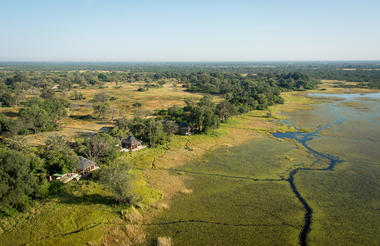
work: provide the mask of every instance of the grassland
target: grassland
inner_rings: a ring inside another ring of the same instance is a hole
[[[217,130],[219,137],[214,139],[214,146],[210,148],[207,141],[197,142],[197,138],[190,140],[191,145],[185,166],[179,157],[178,152],[171,159],[169,154],[165,155],[164,168],[171,167],[173,177],[182,178],[185,173],[185,187],[193,191],[190,195],[176,194],[174,198],[166,201],[172,208],[158,216],[148,228],[150,241],[159,236],[169,236],[174,238],[174,242],[183,245],[225,244],[242,245],[251,244],[254,237],[258,242],[269,245],[279,243],[286,245],[296,245],[298,241],[298,234],[302,227],[303,217],[303,208],[291,191],[289,185],[284,179],[288,178],[289,171],[298,165],[305,166],[319,165],[313,162],[311,157],[302,147],[291,142],[285,142],[272,139],[270,133],[277,131],[295,131],[290,127],[280,124],[273,118],[265,118],[266,112],[256,111],[234,118]],[[283,110],[288,111],[307,107],[312,101],[297,93],[289,93],[284,95],[287,103],[281,106],[275,106],[270,109],[276,118],[282,117],[279,113]],[[151,175],[157,170],[147,172]],[[189,157],[197,155],[198,159]],[[210,136],[202,136],[208,140]],[[176,159],[176,163],[169,161]]]
[[[34,207],[12,219],[2,219],[1,224],[2,232],[0,239],[3,245],[53,245],[127,245],[144,242],[149,245],[157,236],[171,236],[175,244],[188,245],[222,244],[245,245],[255,243],[262,245],[297,245],[299,233],[303,224],[304,210],[286,182],[290,169],[297,167],[318,167],[327,165],[322,161],[318,162],[301,146],[291,141],[274,140],[269,133],[279,131],[295,131],[292,127],[280,123],[279,119],[285,118],[284,112],[307,112],[315,101],[305,97],[303,92],[282,93],[286,104],[271,107],[272,117],[267,117],[267,111],[255,111],[232,118],[218,129],[210,132],[206,135],[176,136],[167,145],[124,154],[119,157],[122,161],[132,163],[138,178],[137,187],[143,199],[136,210],[144,216],[137,221],[125,220],[120,212],[128,208],[114,204],[108,191],[90,180],[67,184],[62,193]],[[347,149],[335,150],[338,145],[315,141],[313,146],[322,152],[333,154],[343,151],[348,153],[344,160],[352,159],[352,164],[339,166],[336,173],[302,173],[294,180],[314,210],[315,215],[310,236],[310,244],[338,244],[348,238],[354,242],[361,242],[368,245],[372,242],[378,242],[378,217],[368,219],[379,207],[377,190],[353,198],[350,205],[351,193],[367,185],[359,177],[377,173],[375,162],[369,156],[365,162],[351,150],[356,144]],[[142,102],[144,109],[156,109],[152,106],[164,94],[162,106],[180,105],[184,97],[198,98],[202,95],[184,92],[182,88],[167,87],[150,90],[146,92],[136,92],[137,84],[125,86],[122,90],[109,87],[109,94],[118,98],[113,103],[127,114],[131,114],[134,108],[130,106],[137,101]],[[96,130],[105,125],[101,122],[82,120],[72,117],[69,122],[64,122],[65,129],[59,132],[71,137],[83,131]],[[84,91],[85,101],[90,100],[98,91]],[[71,113],[78,116],[89,114],[84,109]],[[367,227],[371,227],[368,239],[362,239]],[[363,163],[352,169],[348,168],[356,161]],[[370,187],[379,186],[372,176]],[[364,172],[359,172],[363,166],[371,166]],[[338,134],[332,130],[325,135]],[[309,123],[314,128],[320,123]],[[361,201],[367,201],[365,205],[360,206]],[[357,225],[365,225],[360,230]],[[344,223],[341,229],[339,223]]]
[[[182,245],[249,245],[256,241],[261,245],[272,245],[281,242],[282,245],[297,245],[298,233],[302,226],[303,210],[301,206],[292,194],[287,182],[256,182],[249,180],[238,180],[209,176],[205,177],[197,177],[188,183],[193,192],[189,195],[179,195],[173,198],[173,206],[154,221],[154,225],[146,227],[150,232],[148,239],[151,241],[159,235],[174,237],[174,243]],[[285,213],[280,211],[290,211]]]
[[[6,219],[1,221],[3,232],[0,238],[5,245],[17,245],[24,244],[37,245],[41,244],[82,245],[86,243],[97,243],[111,244],[117,240],[122,240],[130,232],[124,228],[128,224],[121,219],[120,211],[125,208],[116,205],[109,200],[109,193],[91,181],[82,181],[66,185],[64,193],[40,204],[26,213],[18,215],[18,217],[10,220]],[[143,198],[139,210],[144,216],[144,223],[151,223],[153,218],[164,210],[171,206],[171,198],[176,194],[184,194],[188,188],[184,183],[191,179],[190,176],[174,174],[168,169],[181,167],[191,160],[195,160],[221,147],[231,147],[239,145],[251,139],[259,139],[269,135],[271,131],[280,130],[287,131],[291,128],[275,122],[275,118],[266,118],[266,111],[255,111],[247,114],[235,117],[218,129],[206,135],[195,135],[187,137],[175,136],[167,146],[162,146],[122,155],[118,157],[135,165],[135,171],[139,176],[139,188]],[[152,162],[155,162],[156,169],[152,169]],[[200,97],[196,93],[188,96]],[[171,90],[169,87],[162,90]],[[177,98],[182,98],[183,94]]]
[[[184,183],[193,191],[189,196],[179,195],[174,197],[171,209],[163,213],[155,220],[149,235],[150,239],[163,235],[172,237],[177,244],[186,245],[244,245],[257,243],[261,245],[291,245],[298,244],[298,234],[292,229],[297,228],[299,233],[302,227],[303,208],[299,206],[287,183],[281,188],[283,177],[287,178],[288,170],[301,166],[315,169],[326,168],[329,164],[328,160],[318,159],[314,156],[308,156],[304,149],[291,147],[287,148],[286,144],[275,142],[265,137],[258,137],[234,148],[224,147],[210,153],[203,155],[201,159],[189,163],[179,170],[192,178]],[[343,117],[350,119],[336,127],[332,126],[323,131],[324,138],[313,140],[310,145],[319,152],[341,158],[345,161],[331,171],[300,171],[294,181],[298,190],[313,210],[311,231],[307,242],[311,245],[375,245],[379,243],[379,217],[377,211],[380,197],[377,191],[378,181],[375,177],[379,172],[377,161],[379,157],[376,151],[378,128],[363,119],[372,121],[377,109],[368,109],[363,102],[359,108],[356,104],[341,103],[341,107],[354,107],[357,111],[353,116],[351,110],[343,111]],[[330,111],[329,104],[320,104],[312,111],[299,111],[312,106],[302,93],[290,93],[284,95],[288,103],[284,106],[276,106],[270,109],[276,114],[285,111],[292,112],[290,117],[299,125],[312,129],[316,129],[327,122],[335,123],[334,115],[325,115]],[[282,222],[282,226],[276,225],[273,221]],[[358,91],[350,89],[351,94]]]
[[[111,97],[117,98],[109,102],[110,106],[117,109],[117,114],[115,118],[122,116],[131,118],[135,109],[143,110],[153,112],[156,110],[168,108],[175,105],[184,106],[184,99],[191,98],[198,100],[203,96],[201,93],[192,93],[186,92],[182,86],[173,82],[169,82],[160,88],[150,88],[149,90],[141,92],[136,90],[144,84],[141,82],[134,82],[136,83],[119,84],[117,88],[115,83],[106,83],[104,88],[76,88],[69,92],[57,92],[58,96],[65,98],[73,105],[69,110],[69,117],[64,118],[61,123],[60,130],[55,132],[45,132],[31,135],[25,138],[30,144],[37,145],[43,144],[44,140],[49,136],[55,134],[63,135],[70,139],[81,134],[86,134],[99,131],[103,127],[112,126],[114,122],[94,119],[90,116],[93,112],[91,101],[97,93],[106,92]],[[18,107],[5,107],[0,109],[0,112],[11,117],[17,117]],[[81,100],[73,100],[73,90],[84,95],[85,99]],[[132,106],[137,102],[141,103],[141,107]],[[221,99],[215,96],[215,102]],[[33,95],[26,95],[28,97]]]

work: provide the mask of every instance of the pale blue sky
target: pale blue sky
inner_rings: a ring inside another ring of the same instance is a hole
[[[237,0],[233,1],[215,0],[87,0],[0,0],[0,61],[273,61],[296,60],[380,60],[380,0],[362,0],[358,1],[324,0],[273,0],[251,1]]]

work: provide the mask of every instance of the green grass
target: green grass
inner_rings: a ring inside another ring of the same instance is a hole
[[[291,191],[287,182],[257,182],[242,180],[225,179],[216,177],[195,177],[188,185],[194,192],[189,195],[180,195],[175,198],[170,210],[163,213],[154,223],[159,225],[147,226],[146,230],[150,231],[149,237],[150,241],[159,236],[168,236],[174,239],[174,244],[181,245],[252,245],[255,241],[261,245],[272,245],[276,244],[287,245],[297,245],[298,232],[302,225],[303,215],[303,209]],[[170,224],[179,221],[183,222]]]
[[[299,233],[303,224],[304,211],[285,181],[273,182],[257,182],[237,177],[266,178],[287,177],[289,170],[298,166],[317,168],[325,168],[330,163],[325,159],[319,160],[310,154],[300,145],[290,141],[279,142],[269,138],[252,139],[241,146],[231,148],[225,147],[204,155],[201,159],[192,161],[182,168],[180,174],[192,177],[187,183],[187,188],[192,189],[192,194],[175,196],[170,210],[164,212],[154,221],[157,225],[146,228],[151,232],[149,236],[151,240],[159,236],[170,236],[176,245],[297,245]],[[342,104],[339,113],[346,119],[343,123],[335,125],[336,116],[330,114],[328,105],[320,104],[311,111],[296,111],[286,115],[298,126],[306,126],[302,131],[309,131],[327,122],[332,126],[322,131],[322,138],[316,138],[307,144],[321,153],[337,156],[345,161],[336,166],[335,171],[300,171],[295,177],[296,187],[313,210],[311,230],[307,240],[310,245],[377,245],[380,241],[380,216],[378,212],[380,204],[379,181],[380,170],[378,146],[380,137],[377,118],[372,115],[379,109],[367,104],[365,111],[351,105]],[[225,127],[251,129],[258,130],[257,126],[251,127],[243,123],[250,114],[231,119]],[[255,111],[251,116],[260,117]],[[248,226],[248,224],[257,224],[262,226]],[[281,226],[274,223],[283,222]]]
[[[310,142],[309,146],[320,152],[338,157],[344,161],[336,166],[335,171],[324,172],[312,171],[303,171],[296,175],[295,182],[300,192],[313,209],[313,222],[309,239],[310,245],[378,245],[380,241],[380,215],[379,211],[380,205],[379,181],[380,169],[379,161],[380,155],[377,146],[379,146],[380,132],[375,117],[378,107],[372,102],[361,102],[369,109],[364,111],[349,104],[339,104],[340,110],[336,111],[346,119],[340,124],[334,124],[336,117],[325,112],[329,109],[323,104],[313,111],[305,111],[303,117],[298,112],[297,117],[292,118],[297,125],[303,122],[302,118],[326,120],[330,121],[331,126],[322,132],[323,137],[317,138]]]
[[[179,169],[183,171],[195,172],[199,173],[246,177],[261,179],[274,179],[287,178],[288,171],[296,166],[310,166],[315,159],[301,147],[295,148],[294,143],[287,141],[277,141],[276,139],[267,137],[268,138],[253,139],[243,145],[236,147],[224,147],[203,156],[201,160],[195,160],[191,164]]]
[[[177,195],[174,199],[170,210],[164,212],[154,222],[155,226],[147,226],[150,241],[159,236],[168,236],[173,238],[175,244],[186,245],[248,245],[258,241],[262,245],[271,245],[275,244],[288,245],[298,245],[298,234],[303,224],[304,209],[291,190],[288,181],[256,181],[244,179],[248,177],[258,179],[276,179],[287,178],[289,170],[297,166],[311,166],[314,158],[301,147],[295,147],[294,143],[290,141],[281,142],[266,136],[265,138],[253,139],[237,147],[222,147],[215,151],[203,155],[201,159],[190,162],[179,170],[191,178],[187,183],[187,188],[194,191],[189,195]],[[172,175],[182,175],[176,170]]]
[[[346,167],[340,168],[334,172],[303,172],[298,175],[295,180],[301,192],[314,211],[312,229],[309,240],[311,245],[376,245],[380,240],[379,234],[380,222],[380,216],[378,211],[380,203],[380,196],[378,190],[380,183],[377,177],[380,173],[379,167],[373,166],[366,163],[345,163]]]
[[[282,114],[281,112],[308,108],[312,101],[297,93],[285,93],[286,104],[271,107],[273,117],[266,118],[267,111],[255,111],[231,118],[219,128],[204,135],[176,136],[166,145],[123,154],[119,158],[134,167],[133,171],[137,176],[136,187],[141,199],[139,212],[149,217],[150,205],[162,199],[167,202],[169,188],[160,186],[177,178],[185,182],[186,187],[179,186],[193,191],[185,195],[178,191],[170,201],[170,209],[160,212],[150,225],[144,227],[147,232],[147,245],[159,236],[170,236],[176,245],[296,245],[303,223],[304,210],[286,181],[257,181],[241,178],[246,177],[258,179],[278,179],[287,178],[290,171],[297,167],[323,168],[329,164],[326,160],[318,160],[294,141],[280,140],[271,137],[270,133],[277,131],[294,131],[295,129],[277,122],[286,116],[307,132],[326,122],[334,123],[335,117],[329,114],[329,106],[316,104],[313,111],[304,110]],[[340,157],[346,161],[337,166],[336,171],[326,172],[303,171],[296,175],[295,184],[314,212],[311,232],[309,236],[309,245],[376,245],[379,241],[379,216],[380,196],[378,191],[380,170],[378,164],[379,154],[376,147],[380,138],[376,119],[366,117],[379,110],[369,107],[364,111],[350,105],[342,105],[342,115],[347,119],[342,124],[322,130],[322,137],[312,140],[309,145],[320,152]],[[125,224],[120,215],[120,211],[129,209],[114,203],[111,193],[95,182],[82,180],[78,183],[72,182],[65,186],[64,192],[12,218],[2,219],[0,225],[3,231],[0,237],[1,245],[18,245],[28,243],[32,245],[84,245],[88,243],[99,243],[112,227]],[[172,168],[183,171],[170,171],[170,176],[165,170]],[[127,100],[123,95],[119,95],[119,100]],[[160,177],[147,174],[158,172]],[[68,234],[83,229],[88,229],[78,233]],[[154,161],[157,168],[151,168]],[[150,177],[163,180],[158,182]]]
[[[58,195],[39,205],[34,207],[27,212],[18,215],[14,218],[8,219],[2,219],[2,227],[6,230],[0,237],[1,245],[18,245],[22,244],[39,245],[50,245],[54,244],[63,245],[83,245],[90,241],[99,241],[104,233],[104,228],[107,227],[107,223],[116,223],[121,222],[119,212],[120,208],[115,204],[111,194],[103,190],[103,187],[90,181],[82,181],[78,183],[70,183],[64,187],[64,190]],[[75,231],[88,228],[95,225],[97,226],[76,234]],[[72,232],[74,233],[70,235],[64,235]],[[13,220],[15,223],[11,226]]]

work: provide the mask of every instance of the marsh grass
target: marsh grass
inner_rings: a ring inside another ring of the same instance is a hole
[[[104,191],[101,186],[90,182],[83,182],[79,183],[69,183],[60,194],[37,206],[26,213],[20,214],[13,219],[18,222],[10,227],[1,226],[6,230],[0,237],[2,245],[18,245],[23,244],[38,245],[45,244],[49,245],[53,244],[66,245],[70,245],[70,242],[85,243],[88,241],[99,241],[103,235],[102,231],[107,227],[104,223],[112,221],[116,223],[121,221],[117,211],[120,209],[114,203],[110,193]],[[82,231],[79,233],[70,234],[70,232]]]
[[[376,245],[379,241],[380,216],[376,210],[379,206],[380,196],[377,188],[380,184],[376,177],[379,173],[379,168],[365,163],[348,163],[349,167],[343,169],[339,169],[335,172],[323,173],[301,173],[296,180],[300,190],[313,208],[314,212],[312,230],[310,234],[310,243],[314,245]]]
[[[318,105],[316,110],[310,111],[305,111],[304,117],[311,119],[330,120],[331,127],[322,130],[323,137],[314,139],[308,145],[314,149],[323,153],[338,157],[345,161],[336,166],[335,170],[327,172],[309,171],[300,172],[296,177],[295,182],[300,192],[313,209],[313,221],[309,241],[309,245],[377,245],[380,241],[380,215],[378,211],[380,200],[379,185],[380,166],[379,164],[380,154],[378,150],[380,135],[376,113],[380,104],[374,104],[371,100],[365,101],[361,100],[347,103],[340,103],[338,113],[346,119],[339,124],[334,124],[335,118],[330,116],[328,107],[324,104]],[[293,121],[298,124],[303,121],[296,117],[292,117]],[[323,163],[315,163],[319,166],[323,166]]]
[[[188,245],[207,245],[211,244],[224,245],[298,245],[298,235],[302,228],[304,211],[299,202],[291,191],[287,182],[260,182],[237,178],[241,177],[264,178],[282,177],[287,178],[289,171],[297,167],[327,168],[329,161],[309,153],[303,146],[292,141],[278,141],[269,138],[261,137],[244,143],[237,148],[227,144],[223,147],[210,153],[203,154],[200,159],[189,161],[180,171],[191,177],[186,182],[186,186],[194,192],[189,195],[176,195],[173,200],[173,204],[169,210],[163,212],[155,221],[158,225],[149,230],[148,241],[160,235],[173,236],[175,244]],[[300,95],[289,94],[284,96],[289,103],[285,106],[279,105],[270,109],[276,114],[289,110],[288,117],[298,126],[305,126],[304,131],[315,130],[327,121],[332,125],[321,132],[323,136],[308,143],[311,147],[325,154],[336,156],[346,161],[337,165],[334,171],[302,171],[296,175],[295,183],[300,192],[313,210],[313,220],[308,241],[310,245],[376,245],[380,242],[379,233],[379,215],[380,193],[378,193],[380,168],[377,162],[380,158],[377,148],[380,133],[376,121],[379,118],[373,117],[377,109],[362,110],[354,105],[342,105],[341,114],[347,119],[340,124],[334,125],[336,118],[329,113],[330,109],[326,100],[325,104],[313,105],[311,100]],[[258,124],[253,127],[244,122],[250,115],[230,119],[225,127],[247,131],[255,129],[260,132]],[[297,109],[303,109],[313,106],[313,111],[293,111]],[[251,116],[261,117],[255,111]],[[281,226],[272,224],[282,221]],[[259,226],[248,226],[251,223]]]
[[[231,118],[219,128],[205,135],[173,136],[171,142],[163,146],[122,154],[119,158],[127,163],[131,163],[136,177],[136,188],[141,197],[138,212],[144,214],[144,221],[164,222],[195,219],[208,222],[217,222],[217,224],[197,222],[170,224],[144,227],[145,231],[151,231],[146,242],[151,243],[159,236],[164,235],[173,236],[175,242],[188,242],[188,245],[203,245],[209,243],[244,245],[256,242],[263,244],[297,244],[298,234],[303,221],[303,209],[289,187],[288,182],[262,182],[191,174],[187,171],[197,171],[208,174],[222,174],[258,178],[286,178],[293,166],[326,165],[322,162],[314,163],[311,156],[305,152],[303,147],[288,141],[279,141],[271,137],[270,133],[276,131],[295,131],[291,127],[275,122],[285,117],[279,113],[309,107],[311,101],[297,93],[285,93],[286,104],[271,107],[272,117],[266,117],[267,111],[255,111]],[[1,226],[4,233],[0,235],[1,245],[17,245],[27,243],[34,245],[73,245],[73,241],[79,245],[104,243],[115,244],[122,242],[137,243],[127,240],[134,235],[140,244],[145,238],[142,227],[128,227],[119,212],[128,208],[115,204],[110,193],[101,186],[90,180],[82,180],[77,183],[69,183],[61,194],[38,206],[14,219],[3,220]],[[150,108],[152,103],[157,103],[155,98],[173,89],[169,88],[153,89],[131,97],[137,84],[117,89],[104,88],[118,99],[111,102],[118,105],[122,103],[128,104],[142,101],[143,106]],[[109,123],[72,117],[62,124],[64,128],[60,133],[75,136],[80,132],[95,130]],[[180,89],[170,98],[165,98],[168,106],[183,100],[182,96],[197,97],[201,95],[188,93]],[[82,92],[89,101],[99,89],[87,89]],[[82,112],[76,111],[73,115],[79,116],[88,114],[87,109]],[[186,189],[194,191],[185,195],[180,193]],[[39,141],[43,141],[44,136],[33,136]],[[132,108],[124,108],[125,112],[131,112]],[[233,146],[243,145],[247,147],[237,148]],[[151,168],[154,161],[157,168]],[[170,171],[170,168],[184,171]],[[243,160],[238,163],[234,158]]]
[[[3,232],[0,236],[2,245],[16,245],[28,243],[32,245],[46,244],[73,245],[73,241],[78,245],[99,243],[103,240],[110,242],[124,238],[131,231],[112,224],[125,224],[119,212],[127,208],[115,204],[111,193],[104,189],[104,187],[90,180],[82,180],[77,183],[73,182],[64,186],[64,190],[55,196],[33,207],[29,211],[20,214],[15,218],[6,218],[1,220],[1,228]],[[217,148],[222,145],[236,145],[256,136],[255,131],[268,125],[268,119],[258,117],[261,113],[250,113],[244,116],[239,116],[206,135],[196,135],[188,137],[173,136],[172,141],[166,145],[121,155],[119,158],[123,161],[133,164],[134,168],[133,172],[137,175],[136,188],[141,197],[139,212],[162,199],[170,198],[171,194],[185,190],[183,182],[188,179],[186,175],[180,176],[171,176],[167,171],[151,170],[152,162],[156,160],[158,167],[168,168],[183,165],[188,159],[197,159],[205,153]],[[152,97],[165,95],[168,106],[182,102],[184,97],[200,97],[201,95],[188,93],[179,88],[172,91],[172,88],[153,89],[130,98],[137,84],[119,89],[108,88],[102,89],[88,89],[80,90],[89,101],[98,92],[105,90],[118,99],[111,102],[117,104],[123,101],[128,104],[141,101],[147,108]],[[84,132],[95,131],[109,123],[82,117],[90,113],[91,108],[86,106],[72,113],[73,117],[65,119],[62,124],[63,128],[58,134],[74,136]],[[43,133],[27,137],[31,143],[41,144],[50,133]],[[165,206],[158,206],[164,209],[170,208],[168,202],[162,201]],[[190,146],[194,151],[189,151],[185,146]],[[85,105],[86,101],[80,101],[79,104]]]
[[[218,148],[211,151],[200,151],[201,155],[185,165],[172,166],[181,169],[175,171],[173,175],[183,174],[191,179],[185,179],[187,189],[194,190],[190,195],[175,195],[170,209],[163,212],[154,222],[155,226],[147,227],[149,241],[161,235],[168,235],[174,238],[174,244],[187,245],[247,245],[257,243],[261,245],[298,245],[298,234],[303,224],[304,212],[302,206],[292,192],[287,182],[280,180],[287,177],[292,168],[300,166],[325,165],[329,163],[321,161],[318,165],[314,161],[314,157],[307,153],[304,148],[290,141],[279,141],[269,136],[270,131],[283,130],[295,130],[290,127],[274,123],[265,117],[266,112],[254,112],[229,119],[227,123],[221,125],[220,131],[226,133],[213,140]],[[196,146],[208,145],[209,136],[191,138],[195,152],[199,151]],[[308,100],[298,100],[298,96],[288,95],[288,101],[295,99],[291,107],[298,108]],[[278,179],[278,182],[254,181],[245,178],[264,179]],[[235,136],[241,138],[245,136],[249,136],[236,147]],[[199,144],[200,139],[205,140]],[[279,117],[276,112],[274,117]]]
[[[262,138],[258,139],[254,139],[238,147],[224,147],[203,156],[201,160],[194,160],[191,165],[184,166],[180,171],[196,175],[221,175],[261,179],[279,179],[283,177],[287,178],[287,171],[297,164],[301,163],[305,166],[310,166],[313,161],[313,157],[302,148],[295,148],[293,143],[285,141],[281,142],[271,138]]]
[[[171,238],[165,237],[158,237],[157,240],[156,245],[159,246],[170,246],[172,245],[172,241]]]
[[[123,220],[130,224],[141,224],[143,221],[143,217],[139,211],[133,207],[128,208],[130,209],[121,210],[121,216]]]
[[[174,198],[174,205],[168,210],[163,212],[161,216],[155,221],[156,226],[149,226],[148,241],[160,235],[167,235],[174,238],[174,244],[187,245],[245,245],[260,241],[260,245],[267,244],[297,245],[298,231],[302,225],[303,217],[303,209],[291,192],[287,182],[264,182],[240,181],[210,177],[198,177],[189,182],[189,186],[195,191],[191,195],[179,195]]]

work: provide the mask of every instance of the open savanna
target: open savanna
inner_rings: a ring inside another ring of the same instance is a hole
[[[98,93],[102,92],[107,93],[110,97],[114,97],[117,99],[108,103],[117,108],[121,114],[131,114],[136,107],[132,105],[137,102],[142,104],[141,109],[151,111],[168,108],[174,105],[184,106],[184,99],[189,98],[199,99],[202,95],[200,94],[186,92],[184,88],[179,84],[174,83],[166,84],[160,88],[151,87],[146,91],[136,91],[145,84],[141,82],[135,82],[133,83],[119,83],[117,87],[115,83],[106,83],[104,88],[95,88],[73,89],[84,95],[85,99],[81,101],[70,100],[71,103],[78,103],[91,100]],[[77,115],[82,115],[87,112],[82,112]]]
[[[52,132],[44,132],[27,136],[26,138],[28,142],[34,145],[39,145],[44,143],[44,141],[48,136],[57,134],[65,136],[71,139],[79,135],[86,134],[99,131],[103,127],[113,126],[112,120],[103,120],[95,119],[91,116],[93,112],[92,104],[92,100],[97,93],[106,93],[110,96],[116,99],[108,101],[111,107],[117,109],[114,119],[122,117],[132,118],[135,110],[140,110],[147,111],[151,113],[161,109],[166,109],[175,105],[182,106],[185,104],[184,99],[191,98],[198,101],[203,95],[200,93],[194,93],[186,92],[182,86],[173,82],[169,82],[160,88],[150,88],[146,91],[137,91],[137,89],[144,86],[144,82],[126,83],[119,83],[117,88],[115,83],[105,83],[104,88],[91,87],[87,88],[75,88],[69,92],[56,92],[57,96],[67,99],[71,104],[69,111],[69,117],[64,118],[60,124],[60,130]],[[3,107],[0,112],[13,117],[17,117],[18,107]],[[74,90],[78,93],[82,93],[85,99],[81,100],[73,100]],[[141,107],[132,105],[136,103],[140,103]],[[221,98],[215,97],[216,102]]]

